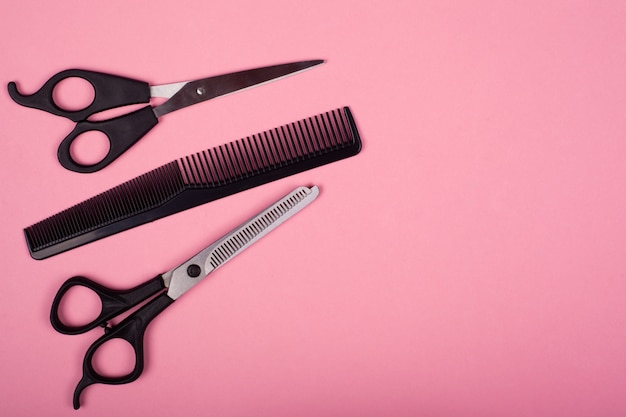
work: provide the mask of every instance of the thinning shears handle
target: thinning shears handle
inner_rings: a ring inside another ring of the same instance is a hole
[[[83,363],[83,375],[75,390],[73,398],[73,405],[76,410],[80,407],[80,395],[85,388],[96,383],[116,385],[130,383],[137,379],[142,373],[144,366],[143,340],[145,331],[149,323],[160,313],[175,301],[164,292],[153,299],[133,313],[94,342],[87,351]],[[111,377],[100,374],[93,366],[92,361],[95,353],[104,344],[113,339],[123,339],[131,345],[135,355],[135,365],[132,371],[125,375]]]
[[[105,327],[108,320],[124,312],[137,305],[151,296],[156,294],[165,288],[162,277],[160,275],[140,285],[127,290],[114,290],[81,276],[76,276],[69,279],[62,284],[57,293],[53,301],[51,309],[50,318],[51,323],[54,329],[61,333],[74,335],[86,332],[99,326]],[[64,323],[61,317],[60,310],[62,300],[69,290],[77,286],[84,287],[92,291],[99,297],[101,304],[101,312],[96,318],[85,324],[74,326]]]
[[[109,384],[124,384],[136,380],[142,373],[144,366],[143,337],[148,324],[162,311],[175,301],[164,292],[165,286],[163,276],[159,275],[146,282],[128,290],[113,290],[81,276],[76,276],[69,279],[62,285],[53,300],[50,317],[52,326],[62,334],[79,334],[100,326],[104,327],[106,333],[99,338],[88,348],[83,363],[83,375],[75,390],[73,402],[74,408],[78,409],[80,405],[80,394],[88,386],[96,383]],[[60,311],[62,300],[69,290],[77,286],[84,287],[94,292],[99,297],[102,306],[100,314],[93,320],[85,324],[77,326],[68,325],[62,321]],[[135,357],[135,365],[132,371],[125,375],[113,376],[102,375],[94,367],[92,362],[95,354],[99,348],[112,339],[123,339],[132,346]],[[107,327],[107,321],[144,301],[155,294],[154,298],[113,327]]]
[[[148,103],[150,99],[150,88],[148,83],[124,77],[92,71],[77,69],[69,69],[53,75],[37,92],[30,95],[21,94],[18,90],[15,82],[9,82],[8,87],[9,96],[17,103],[24,106],[34,108],[67,118],[75,122],[86,120],[89,116],[102,111],[131,104]],[[54,99],[54,89],[62,81],[69,78],[80,78],[90,83],[94,91],[93,101],[85,108],[74,110],[67,110],[57,104]]]

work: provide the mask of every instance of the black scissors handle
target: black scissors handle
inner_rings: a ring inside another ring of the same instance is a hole
[[[58,159],[62,166],[71,171],[83,173],[89,173],[97,171],[108,165],[142,137],[157,123],[157,118],[153,112],[151,106],[147,106],[137,111],[112,119],[96,122],[87,121],[88,117],[96,113],[118,107],[142,103],[149,103],[151,97],[149,84],[145,82],[104,73],[77,69],[70,69],[56,74],[49,79],[38,91],[30,95],[24,95],[19,92],[15,82],[9,82],[8,87],[9,94],[16,103],[24,106],[38,109],[67,118],[78,123],[76,127],[61,143],[58,150]],[[53,93],[56,86],[62,81],[69,78],[80,78],[89,82],[94,89],[94,99],[87,107],[75,111],[64,109],[55,102]],[[103,159],[93,164],[83,164],[76,161],[72,156],[70,150],[73,141],[82,134],[89,131],[99,131],[105,134],[109,142],[109,151]]]
[[[110,330],[92,344],[87,351],[83,363],[83,375],[75,390],[73,398],[73,405],[76,410],[80,407],[80,395],[85,388],[96,383],[116,385],[129,383],[137,379],[142,373],[144,366],[143,340],[145,331],[148,325],[157,315],[175,301],[165,293],[161,293]],[[94,368],[92,362],[95,352],[104,344],[113,339],[122,339],[128,342],[133,348],[135,355],[135,365],[132,371],[125,375],[111,377],[100,374]]]
[[[50,316],[51,323],[54,329],[63,334],[78,334],[86,332],[99,326],[105,327],[108,320],[120,314],[137,305],[151,296],[163,290],[165,287],[162,277],[160,275],[140,285],[127,290],[114,290],[81,276],[76,276],[69,279],[64,282],[59,289],[53,301]],[[70,289],[77,286],[84,287],[92,291],[99,297],[101,304],[101,312],[96,318],[89,322],[78,326],[73,326],[65,324],[60,316],[60,306],[63,298]]]
[[[88,386],[96,383],[109,384],[124,384],[136,380],[142,373],[144,366],[143,337],[148,324],[161,312],[175,301],[164,292],[165,287],[162,275],[158,276],[136,287],[126,290],[113,290],[81,276],[77,276],[69,279],[62,285],[53,300],[50,317],[52,326],[62,334],[79,334],[100,326],[105,327],[105,334],[99,338],[88,348],[83,363],[83,375],[75,390],[73,403],[76,410],[80,405],[80,394]],[[71,326],[66,324],[61,320],[59,312],[62,299],[69,290],[77,286],[87,287],[100,297],[102,308],[98,317],[86,324],[78,326]],[[113,377],[100,374],[94,367],[92,361],[95,353],[102,345],[113,339],[122,339],[126,341],[132,346],[135,356],[135,366],[129,374]],[[159,294],[154,298],[113,327],[106,327],[108,320],[124,312],[155,294]]]
[[[148,83],[124,77],[92,71],[77,69],[70,69],[55,74],[36,92],[30,95],[24,95],[19,92],[15,82],[9,82],[8,87],[9,96],[17,103],[24,106],[39,109],[60,116],[65,117],[76,122],[85,120],[91,115],[106,110],[131,104],[146,103],[150,101],[150,88]],[[64,109],[55,102],[53,93],[56,86],[62,81],[69,78],[81,78],[90,83],[94,90],[94,97],[92,103],[83,109],[71,110]]]
[[[58,150],[58,160],[63,167],[74,172],[85,173],[94,172],[106,167],[140,139],[157,124],[158,120],[151,106],[146,106],[136,111],[111,119],[100,121],[83,121],[77,122],[76,127],[60,144]],[[81,135],[90,131],[98,131],[104,133],[109,142],[109,150],[103,159],[93,164],[81,164],[72,157],[71,150],[72,143]]]

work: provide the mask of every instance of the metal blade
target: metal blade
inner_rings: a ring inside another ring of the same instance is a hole
[[[167,295],[175,300],[194,286],[208,275],[242,252],[282,223],[312,202],[320,194],[317,186],[310,187],[299,187],[250,220],[241,225],[175,269],[163,274],[164,281],[169,288]]]
[[[181,89],[168,100],[154,108],[154,113],[158,117],[176,110],[214,98],[259,85],[301,72],[315,66],[322,64],[324,60],[311,60],[284,64],[253,69],[182,83],[172,84],[178,87],[182,85]]]

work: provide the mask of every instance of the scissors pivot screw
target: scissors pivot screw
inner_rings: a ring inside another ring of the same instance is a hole
[[[194,278],[198,277],[201,273],[201,267],[195,264],[192,264],[188,266],[187,271],[188,276]]]
[[[202,87],[198,87],[196,91],[197,95],[201,96],[204,95],[205,91],[206,90]]]

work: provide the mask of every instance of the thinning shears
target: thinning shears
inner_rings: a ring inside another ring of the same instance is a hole
[[[147,326],[154,318],[182,295],[220,267],[312,202],[320,194],[317,186],[297,188],[265,210],[233,230],[179,266],[140,285],[128,290],[113,290],[81,276],[76,276],[64,282],[53,300],[50,317],[51,323],[55,330],[64,334],[80,334],[99,326],[105,327],[105,334],[98,339],[88,348],[83,363],[83,375],[74,392],[73,403],[75,409],[79,409],[81,392],[88,386],[96,383],[109,384],[123,384],[132,382],[140,376],[144,368],[143,351],[143,336]],[[99,316],[89,323],[78,326],[66,325],[61,318],[60,309],[61,302],[67,291],[76,286],[86,287],[96,293],[100,299],[102,308]],[[113,339],[123,339],[131,345],[135,354],[135,367],[128,375],[112,376],[101,375],[93,366],[92,360],[96,351],[104,344]],[[142,303],[150,297],[154,297],[118,324],[111,327],[106,324],[109,320]]]
[[[72,131],[61,143],[58,149],[58,159],[62,166],[69,170],[82,173],[89,173],[97,171],[105,167],[117,158],[141,138],[157,124],[159,117],[179,109],[211,99],[281,78],[310,68],[325,62],[322,60],[310,60],[258,68],[191,81],[151,86],[145,82],[109,74],[78,69],[65,70],[53,76],[36,92],[31,95],[24,95],[19,92],[15,82],[9,82],[8,87],[9,95],[17,104],[38,109],[78,122]],[[83,109],[69,110],[63,108],[55,101],[53,93],[58,83],[69,78],[80,78],[89,82],[93,88],[93,101]],[[98,131],[104,133],[109,142],[109,150],[105,157],[96,163],[90,164],[79,163],[72,157],[70,147],[76,138],[89,131]],[[166,101],[154,107],[149,105],[140,109],[111,119],[99,121],[89,121],[89,117],[102,111],[124,106],[149,102],[153,97],[166,98]]]

